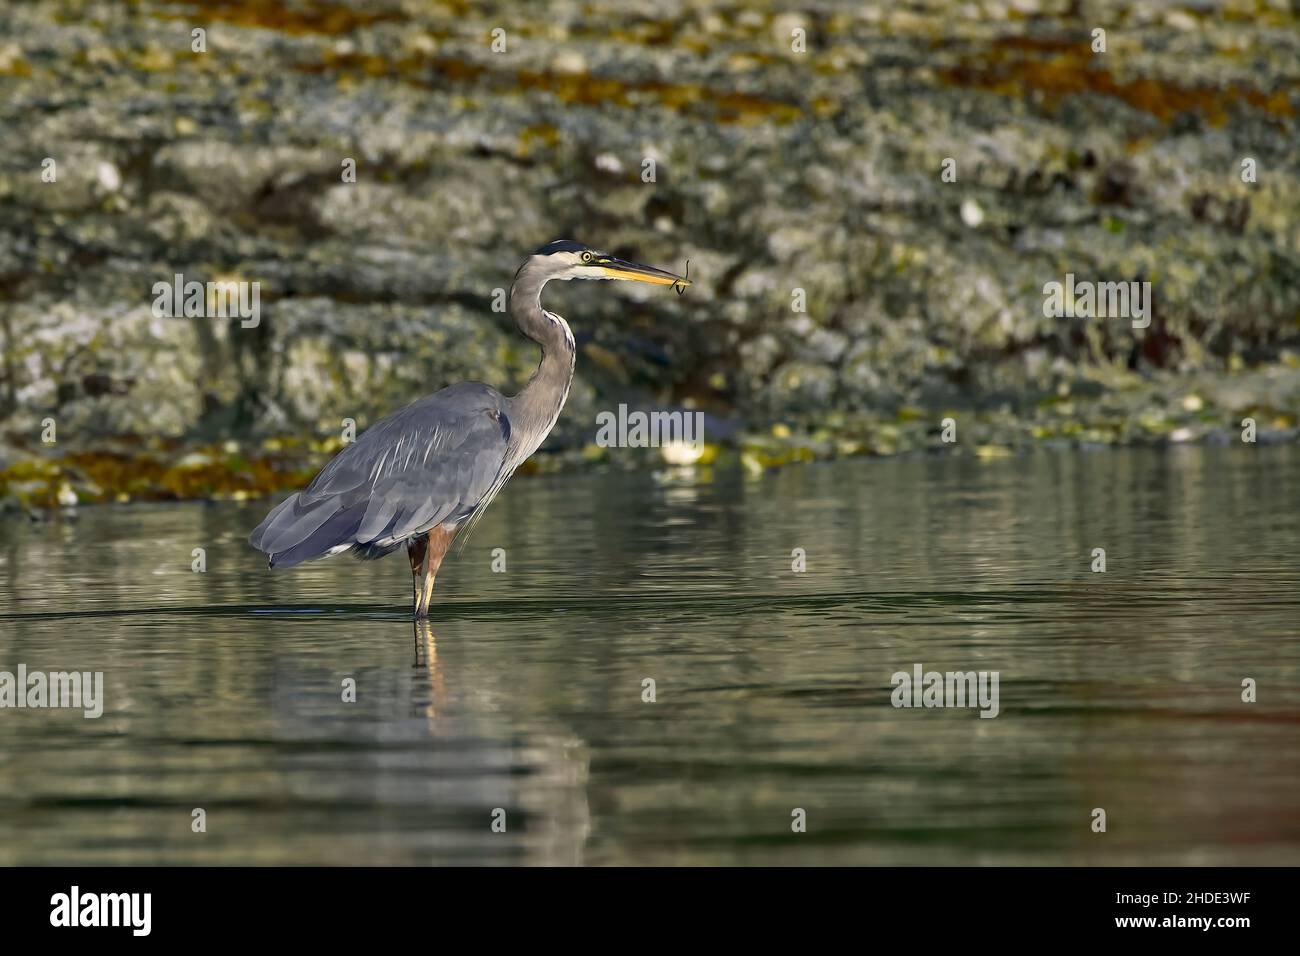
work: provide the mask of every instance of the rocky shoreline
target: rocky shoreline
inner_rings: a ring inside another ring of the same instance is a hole
[[[1259,441],[1296,440],[1300,406],[1300,158],[1294,149],[1300,94],[1300,16],[1273,3],[987,3],[831,4],[781,13],[754,3],[674,4],[630,13],[626,4],[297,3],[242,0],[124,4],[42,0],[0,9],[0,346],[0,495],[16,505],[271,494],[298,483],[336,449],[342,420],[364,424],[446,383],[476,378],[510,391],[528,377],[537,355],[492,303],[525,252],[564,235],[676,270],[689,258],[695,283],[685,297],[563,288],[553,297],[579,339],[578,379],[561,422],[534,468],[664,466],[657,452],[611,454],[593,446],[596,413],[620,404],[705,411],[710,460],[761,468],[812,458],[921,451],[993,455],[1039,446],[1239,441],[1243,418],[1257,422]],[[1067,275],[1152,283],[1152,324],[1046,317],[1042,287]],[[261,322],[157,317],[151,309],[153,283],[173,277],[260,283]],[[941,441],[943,418],[956,419],[958,442]],[[42,444],[45,421],[57,423],[57,444]],[[1092,50],[1094,29],[1106,30],[1106,52]],[[204,52],[193,51],[193,28],[206,30]]]

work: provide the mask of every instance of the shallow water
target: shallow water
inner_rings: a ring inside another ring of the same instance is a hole
[[[556,475],[515,479],[439,577],[433,623],[423,634],[409,622],[410,577],[402,555],[366,564],[343,557],[286,572],[269,572],[243,539],[273,502],[121,506],[0,525],[0,669],[104,671],[106,705],[99,720],[68,710],[0,709],[0,863],[615,864],[1300,863],[1300,448],[1244,447],[1039,454],[1009,459],[921,458],[812,464],[761,476]],[[1000,673],[1000,715],[982,720],[974,709],[895,709],[891,674],[923,668]],[[1258,681],[1258,703],[1241,702],[1243,678]],[[1107,572],[1090,572],[1093,548],[1106,549]],[[807,549],[807,572],[792,572],[792,549]],[[806,810],[807,833],[791,832],[793,809]],[[1106,809],[1107,832],[1092,832],[1093,808]],[[191,571],[193,548],[206,549],[207,571]],[[206,810],[207,832],[191,832],[193,809]],[[505,548],[506,572],[493,573],[493,548]],[[355,704],[340,699],[347,677],[358,685]],[[492,832],[493,809],[505,810],[506,832]],[[644,678],[656,681],[654,703],[642,701]]]

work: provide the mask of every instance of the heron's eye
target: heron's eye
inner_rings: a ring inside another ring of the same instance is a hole
[[[580,259],[584,263],[591,263],[594,257],[592,251],[585,251],[581,253]]]

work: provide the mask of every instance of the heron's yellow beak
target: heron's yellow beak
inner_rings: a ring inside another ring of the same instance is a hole
[[[673,285],[681,288],[691,284],[689,279],[656,268],[611,257],[607,257],[597,261],[596,266],[606,278],[640,281],[660,285]]]

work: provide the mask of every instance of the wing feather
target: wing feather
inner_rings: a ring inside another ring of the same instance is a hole
[[[348,546],[384,548],[448,520],[458,522],[469,516],[492,488],[507,457],[510,430],[503,395],[481,383],[463,383],[423,398],[375,424],[331,460],[307,487],[276,507],[250,536],[250,543],[270,555],[273,566],[293,564]]]

